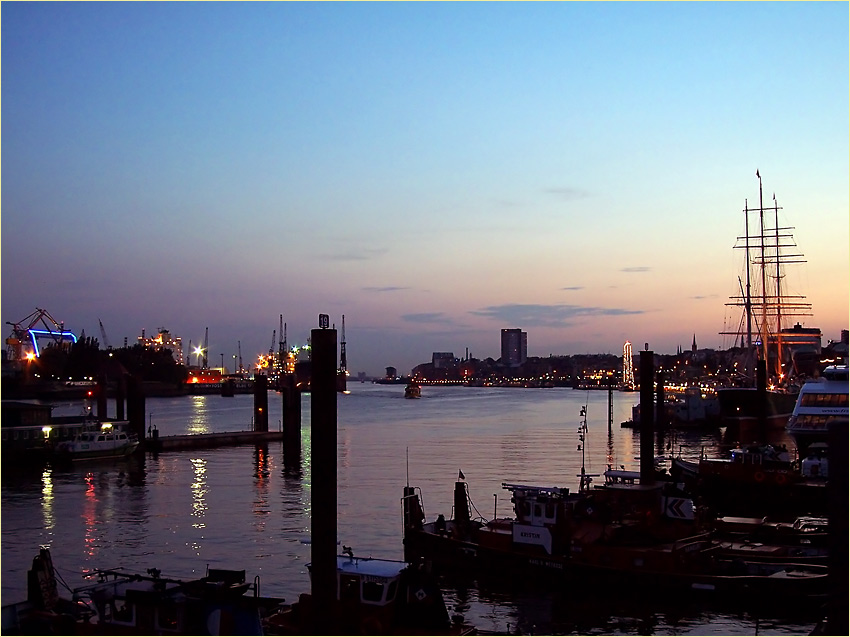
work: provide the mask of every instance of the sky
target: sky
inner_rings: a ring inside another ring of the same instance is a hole
[[[163,328],[197,346],[209,332],[209,364],[230,363],[239,345],[245,362],[277,345],[282,314],[290,345],[305,344],[321,312],[345,332],[348,370],[381,376],[389,365],[404,373],[439,352],[499,358],[501,328],[526,330],[529,356],[621,353],[626,340],[664,354],[685,347],[729,348],[740,310],[726,305],[738,291],[743,256],[734,246],[744,231],[744,207],[758,201],[760,173],[766,201],[775,198],[805,262],[786,269],[786,289],[807,297],[813,312],[799,322],[823,330],[824,345],[847,329],[850,262],[848,10],[847,2],[267,3],[5,2],[0,5],[2,320],[6,329],[41,307],[71,330],[101,339],[100,320],[113,347]]]

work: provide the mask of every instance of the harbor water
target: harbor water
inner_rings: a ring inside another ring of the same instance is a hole
[[[69,468],[2,468],[2,604],[20,601],[26,597],[26,573],[40,546],[49,547],[60,576],[71,587],[84,585],[83,574],[97,568],[124,568],[137,573],[156,567],[169,577],[202,576],[207,567],[246,570],[247,577],[260,576],[261,593],[293,600],[309,589],[311,502],[310,431],[310,395],[302,395],[302,451],[294,457],[284,457],[282,443],[150,454],[128,460],[85,462]],[[588,474],[601,474],[609,464],[638,470],[639,432],[619,425],[629,418],[638,394],[614,392],[611,427],[607,392],[552,388],[517,388],[423,387],[420,400],[405,400],[403,386],[350,382],[349,393],[338,395],[338,541],[357,555],[403,559],[401,493],[406,484],[420,488],[427,520],[451,515],[454,483],[462,471],[474,505],[473,516],[513,515],[504,482],[576,488],[583,461]],[[683,602],[621,590],[544,590],[533,582],[483,582],[472,579],[444,582],[448,608],[483,630],[541,634],[808,635],[818,620],[817,612],[795,607],[726,607],[697,598]],[[162,436],[251,429],[253,395],[147,398],[148,425]],[[701,449],[718,456],[729,448],[722,427],[685,433],[656,435],[656,455],[697,458]],[[269,429],[280,428],[281,397],[269,392]],[[587,404],[588,440],[579,441],[580,410]],[[81,413],[82,403],[60,403],[54,415]]]

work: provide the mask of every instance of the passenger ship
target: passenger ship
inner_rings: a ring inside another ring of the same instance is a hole
[[[827,442],[828,434],[828,423],[835,419],[848,419],[848,365],[826,367],[821,378],[810,380],[802,386],[793,412],[787,424],[787,431],[796,441],[799,447],[803,448],[818,442]]]

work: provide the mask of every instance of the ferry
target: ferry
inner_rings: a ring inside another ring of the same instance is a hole
[[[828,423],[836,419],[848,419],[848,365],[833,365],[824,369],[821,377],[807,382],[802,386],[792,414],[788,421],[786,431],[796,440],[798,447],[806,448],[813,443],[826,443],[828,435]]]

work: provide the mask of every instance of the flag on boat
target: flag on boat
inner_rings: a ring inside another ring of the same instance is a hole
[[[462,471],[460,469],[458,475],[458,480],[465,480],[465,477]]]

